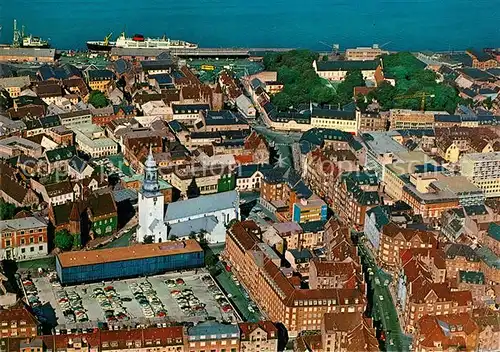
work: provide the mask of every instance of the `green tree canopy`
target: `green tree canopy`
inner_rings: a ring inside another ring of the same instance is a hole
[[[17,207],[13,204],[6,202],[2,199],[0,199],[0,220],[8,220],[13,218],[15,214],[16,208]]]
[[[108,100],[104,94],[100,91],[94,90],[90,92],[90,95],[88,101],[91,104],[96,108],[100,108],[105,107],[109,104]]]
[[[362,75],[361,71],[357,70],[347,72],[345,79],[337,86],[336,95],[334,101],[342,105],[344,105],[352,101],[353,96],[354,92],[354,87],[365,86],[365,82]]]
[[[374,92],[370,93],[369,97],[377,100],[384,111],[393,108],[403,108],[417,110],[421,109],[422,98],[422,94],[427,95],[425,99],[425,110],[446,111],[450,113],[454,112],[460,99],[455,88],[450,85],[442,83],[437,83],[437,74],[430,70],[425,69],[426,65],[409,52],[398,52],[400,53],[386,55],[382,57],[385,76],[396,80],[396,86],[394,87],[387,83],[382,83]]]
[[[55,233],[54,243],[56,247],[64,251],[68,251],[69,249],[70,251],[73,246],[74,242],[73,236],[66,230],[62,230]]]

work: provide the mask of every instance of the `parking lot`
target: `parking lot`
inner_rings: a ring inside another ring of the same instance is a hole
[[[105,322],[113,326],[129,326],[138,323],[159,323],[169,321],[187,321],[193,322],[206,320],[209,316],[221,321],[236,321],[237,317],[231,305],[225,296],[218,288],[208,273],[199,270],[198,273],[191,271],[180,273],[171,273],[150,277],[63,287],[56,282],[50,282],[49,276],[31,279],[36,289],[36,295],[41,305],[49,305],[55,310],[56,325],[68,327],[95,327],[100,322]]]

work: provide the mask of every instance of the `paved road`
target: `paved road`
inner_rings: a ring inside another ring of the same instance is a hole
[[[293,166],[292,144],[299,141],[302,135],[301,133],[291,133],[276,131],[269,129],[268,127],[261,124],[253,124],[252,128],[264,136],[270,144],[274,145],[278,152],[279,158],[278,163],[280,167]]]
[[[358,247],[364,265],[366,265],[373,274],[370,274],[373,291],[373,300],[372,315],[375,320],[380,321],[386,334],[386,351],[410,351],[410,338],[403,333],[401,327],[397,312],[392,299],[392,296],[389,290],[389,285],[391,281],[391,277],[379,268],[370,252],[361,241]]]

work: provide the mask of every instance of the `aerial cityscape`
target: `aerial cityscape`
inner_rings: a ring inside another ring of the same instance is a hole
[[[13,18],[12,7],[0,4],[0,44],[0,352],[89,352],[110,351],[221,352],[500,351],[500,49],[484,29],[484,39],[467,38],[461,47],[416,44],[413,48],[393,37],[374,45],[381,35],[366,35],[364,46],[319,37],[308,45],[297,44],[304,39],[277,41],[250,35],[238,45],[214,37],[201,42],[199,32],[182,29],[171,33],[132,32],[97,14],[95,27],[72,41],[64,39],[74,28],[59,35],[47,26],[37,32],[38,19]],[[189,13],[187,9],[173,8],[174,13]],[[75,29],[80,24],[81,15],[75,15]],[[276,36],[285,35],[277,24]],[[203,32],[210,38],[210,25]]]

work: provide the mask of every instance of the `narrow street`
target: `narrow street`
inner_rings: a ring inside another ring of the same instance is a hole
[[[386,351],[406,351],[410,350],[411,341],[411,337],[404,334],[389,288],[392,278],[377,266],[375,261],[369,250],[365,246],[361,240],[358,245],[360,256],[363,262],[363,266],[367,269],[369,277],[371,289],[368,293],[369,297],[367,302],[371,303],[371,315],[374,320],[381,323],[385,336]]]

